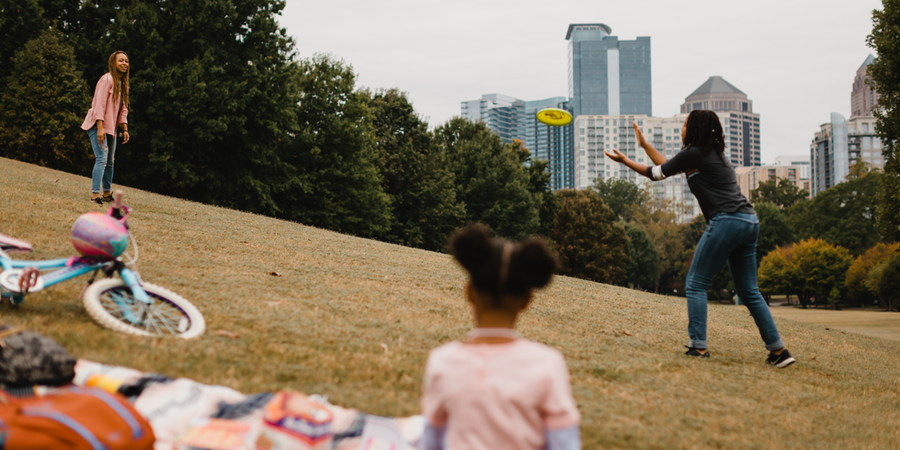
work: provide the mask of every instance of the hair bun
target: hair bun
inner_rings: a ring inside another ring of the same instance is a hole
[[[510,265],[510,277],[507,284],[510,292],[521,290],[525,291],[535,288],[541,288],[547,285],[550,281],[557,268],[557,261],[543,240],[536,238],[531,238],[521,244],[513,254]]]
[[[467,271],[472,272],[476,269],[488,263],[493,250],[492,239],[486,227],[479,224],[475,224],[462,229],[453,236],[450,241],[449,249],[451,254]]]

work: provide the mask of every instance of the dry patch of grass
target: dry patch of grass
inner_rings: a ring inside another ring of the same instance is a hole
[[[429,348],[463,336],[472,324],[462,298],[463,272],[445,255],[356,238],[292,223],[126,189],[126,201],[137,210],[130,221],[141,248],[140,270],[145,280],[173,289],[200,307],[210,327],[204,338],[188,342],[133,338],[95,326],[76,299],[82,278],[28,297],[21,309],[0,308],[0,323],[20,323],[56,338],[79,357],[233,387],[246,393],[287,388],[328,395],[334,403],[381,415],[417,414],[422,372]],[[900,448],[900,358],[900,342],[826,331],[821,326],[776,318],[784,340],[800,362],[783,371],[764,365],[766,352],[746,308],[710,304],[709,337],[713,358],[701,361],[681,355],[686,337],[685,299],[648,294],[560,276],[537,299],[520,323],[523,336],[560,348],[569,363],[575,396],[583,416],[582,431],[585,448],[648,448],[671,449],[720,448]],[[37,249],[32,258],[58,257],[73,254],[67,233],[79,214],[98,208],[88,203],[90,180],[0,158],[0,170],[8,187],[0,199],[0,232],[31,241]],[[217,329],[237,333],[238,339],[214,334]]]

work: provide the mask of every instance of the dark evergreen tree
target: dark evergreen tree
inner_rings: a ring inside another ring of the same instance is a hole
[[[866,68],[875,88],[880,96],[874,114],[877,119],[876,132],[883,145],[882,154],[885,162],[882,188],[878,194],[878,226],[881,233],[887,240],[900,241],[900,153],[897,148],[900,137],[900,0],[883,0],[883,9],[873,11],[873,31],[867,38],[868,45],[877,51],[877,59]]]
[[[564,275],[587,279],[608,284],[625,285],[628,279],[626,269],[629,259],[629,241],[625,228],[618,222],[613,212],[593,190],[560,190],[558,194],[560,202],[556,226],[550,237],[553,248],[558,253],[560,265],[559,272]]]
[[[278,187],[277,201],[282,210],[280,216],[307,224],[367,237],[379,236],[391,230],[390,198],[382,189],[382,181],[376,168],[378,155],[368,95],[354,90],[355,76],[350,66],[323,54],[301,62],[298,80],[301,97],[297,111],[297,122],[299,129],[284,147],[281,159],[292,167],[285,185]]]
[[[530,181],[529,176],[511,145],[504,145],[498,135],[494,133],[482,122],[474,123],[457,116],[438,128],[436,134],[445,153],[449,167],[455,178],[457,200],[465,204],[466,212],[466,222],[478,222],[487,225],[495,234],[514,240],[520,240],[537,233],[540,228],[540,201],[529,191]]]
[[[436,251],[442,251],[446,248],[447,236],[462,224],[465,216],[465,207],[456,200],[453,176],[446,167],[445,155],[440,151],[426,121],[417,114],[405,94],[395,89],[368,94],[369,107],[372,111],[378,156],[377,167],[382,179],[382,188],[391,198],[391,227],[380,238],[393,243]]]
[[[83,174],[89,171],[92,154],[88,138],[80,128],[90,103],[85,82],[75,68],[73,49],[62,41],[61,33],[53,29],[48,29],[39,36],[25,44],[12,60],[14,68],[0,99],[0,155],[61,170]]]
[[[6,84],[6,77],[12,74],[14,65],[12,59],[25,43],[37,37],[46,28],[42,9],[37,0],[0,0],[0,91],[3,91]]]

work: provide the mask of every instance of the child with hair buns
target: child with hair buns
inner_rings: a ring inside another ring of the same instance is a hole
[[[470,331],[466,340],[450,342],[432,350],[427,361],[421,406],[428,423],[419,450],[469,449],[500,450],[580,449],[579,413],[572,395],[567,366],[561,353],[556,349],[521,338],[514,328],[518,315],[527,308],[533,297],[533,290],[548,285],[556,268],[556,262],[543,240],[532,239],[519,244],[492,238],[483,226],[475,225],[461,230],[450,241],[450,252],[470,276],[465,288],[466,297],[472,308],[476,327]]]

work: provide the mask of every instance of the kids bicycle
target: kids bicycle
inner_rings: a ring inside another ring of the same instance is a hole
[[[15,307],[22,304],[27,293],[34,293],[53,285],[89,273],[87,284],[80,294],[85,308],[94,320],[104,327],[124,333],[143,336],[172,336],[188,339],[202,335],[205,330],[205,320],[197,308],[178,294],[156,285],[143,282],[135,267],[138,257],[138,247],[127,227],[126,219],[132,210],[122,203],[122,192],[117,190],[112,205],[106,214],[88,213],[80,216],[72,228],[72,243],[82,256],[40,261],[12,260],[7,251],[29,252],[32,248],[29,243],[0,234],[0,294]],[[123,254],[130,239],[135,255]]]

